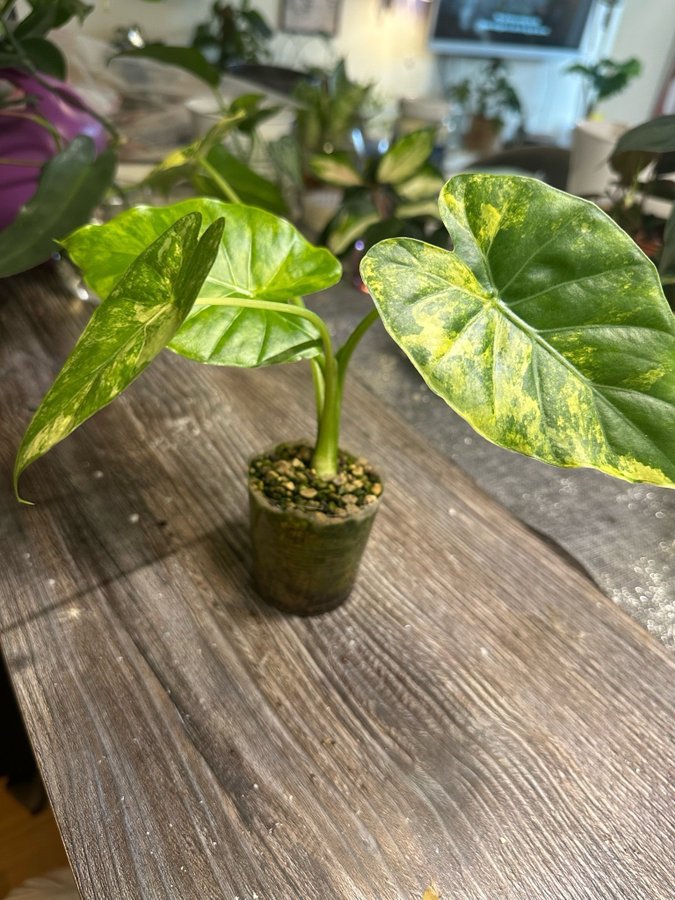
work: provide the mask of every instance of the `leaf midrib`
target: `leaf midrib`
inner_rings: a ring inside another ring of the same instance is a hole
[[[492,301],[516,327],[523,331],[530,340],[536,343],[588,387],[592,394],[602,403],[609,406],[615,414],[630,426],[634,430],[639,430],[637,425],[602,392],[603,387],[614,390],[615,388],[596,383],[579,371],[566,357],[545,341],[537,331],[513,312],[497,293]],[[659,456],[667,459],[661,448],[654,443],[651,438],[647,436],[647,440]],[[641,393],[630,388],[621,388],[622,392],[634,396],[642,397]],[[544,424],[548,430],[548,426],[544,418]],[[599,425],[604,428],[600,420]],[[483,306],[486,311],[488,306]]]
[[[100,383],[101,370],[110,363],[110,359],[114,360],[137,340],[142,333],[147,335],[148,327],[152,325],[155,320],[166,311],[166,307],[156,312],[139,328],[134,331],[121,347],[116,348],[115,353],[107,355],[92,372],[87,372],[85,382],[76,389],[73,399],[77,401],[78,409],[81,413],[82,405],[93,390],[97,389]],[[23,447],[30,447],[38,436],[45,430],[45,425],[34,433],[28,443],[22,444],[17,455],[17,460],[21,458]],[[144,365],[134,376],[133,381],[143,371]],[[148,341],[141,340],[141,350]],[[21,468],[26,469],[32,460]],[[79,421],[68,433],[72,433]],[[175,304],[169,304],[170,309]],[[114,395],[106,404],[112,401]],[[138,360],[138,353],[136,359]]]
[[[544,289],[528,296],[517,299],[510,304],[511,309],[524,303],[538,298],[556,290],[590,280],[614,274],[617,272],[636,267],[639,265],[638,260],[627,264],[625,264],[617,268],[589,274],[578,278],[569,280],[565,282],[559,282]],[[513,279],[508,284],[512,284]]]

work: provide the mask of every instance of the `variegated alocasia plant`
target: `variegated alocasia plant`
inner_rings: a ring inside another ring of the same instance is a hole
[[[197,198],[166,208],[133,208],[107,224],[84,227],[63,243],[103,300],[28,428],[16,460],[15,477],[128,385],[163,347],[203,363],[251,367],[310,359],[314,378],[318,425],[313,465],[324,478],[335,474],[344,376],[355,346],[378,316],[430,386],[483,435],[498,444],[557,465],[592,467],[628,480],[672,486],[675,481],[675,321],[663,295],[656,270],[628,236],[594,205],[529,179],[509,176],[463,175],[450,180],[440,195],[440,212],[454,245],[453,252],[402,237],[373,246],[362,262],[362,274],[376,304],[337,351],[321,318],[304,306],[302,295],[328,287],[340,278],[340,265],[327,249],[312,247],[288,222],[258,209]],[[198,213],[208,230],[197,245]],[[226,223],[220,239],[216,231],[220,218]]]

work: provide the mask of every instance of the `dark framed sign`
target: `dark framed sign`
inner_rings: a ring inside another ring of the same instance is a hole
[[[317,34],[336,35],[338,28],[341,0],[281,0],[281,17],[280,26],[282,30],[293,33],[306,34]]]

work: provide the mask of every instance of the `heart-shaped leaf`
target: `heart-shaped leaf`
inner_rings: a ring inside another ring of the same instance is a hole
[[[96,158],[92,140],[86,136],[78,136],[61,152],[50,160],[44,167],[36,193],[22,209],[14,222],[0,233],[0,277],[5,277],[31,268],[46,260],[57,248],[53,242],[88,220],[112,182],[116,157],[112,150],[105,151]]]
[[[481,434],[500,445],[560,466],[588,466],[633,481],[672,485],[675,480],[675,324],[654,268],[632,240],[594,205],[527,178],[511,176],[461,175],[448,182],[441,196],[440,212],[456,248],[453,253],[416,241],[395,238],[375,246],[362,261],[362,274],[388,331],[409,356],[430,386]]]
[[[377,180],[381,183],[398,184],[412,177],[417,171],[428,159],[433,149],[435,138],[435,129],[422,129],[406,135],[395,142],[383,156],[379,163],[377,171]]]
[[[168,343],[181,325],[193,304],[216,255],[223,229],[223,220],[215,221],[198,241],[201,219],[198,213],[190,213],[171,226],[134,260],[107,299],[97,308],[54,383],[42,401],[25,434],[19,449],[14,470],[14,484],[18,494],[18,479],[25,469],[123,391],[147,366]]]
[[[328,250],[311,246],[290,223],[262,210],[207,198],[194,198],[168,207],[135,207],[106,224],[82,228],[64,242],[72,258],[82,270],[89,285],[101,296],[105,296],[135,256],[161,232],[186,213],[197,210],[207,224],[222,216],[225,220],[225,231],[212,269],[201,288],[195,308],[170,345],[171,349],[198,361],[224,365],[260,365],[309,357],[319,353],[319,336],[314,327],[291,312],[287,314],[240,308],[235,318],[231,308],[209,304],[210,300],[233,298],[287,302],[304,295],[325,289],[340,279],[341,266]],[[245,349],[242,342],[248,337],[253,342]]]

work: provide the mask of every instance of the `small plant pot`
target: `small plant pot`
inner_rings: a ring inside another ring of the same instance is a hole
[[[261,598],[271,605],[285,612],[303,616],[315,615],[335,609],[348,598],[354,585],[361,560],[379,504],[379,498],[341,518],[298,508],[282,509],[249,482],[250,523],[253,580]]]
[[[499,147],[502,124],[499,120],[488,118],[481,116],[474,116],[470,122],[469,128],[464,137],[464,147],[468,150],[485,155],[495,152]]]

